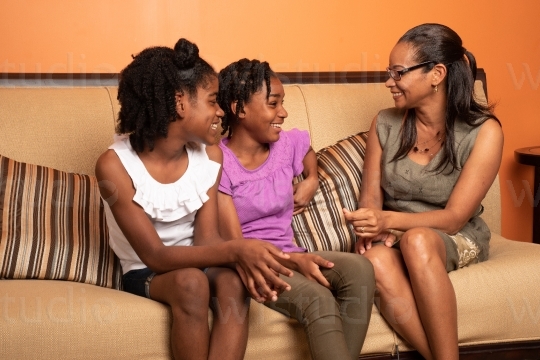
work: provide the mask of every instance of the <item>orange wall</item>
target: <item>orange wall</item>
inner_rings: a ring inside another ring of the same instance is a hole
[[[396,41],[409,27],[426,22],[438,22],[450,26],[460,34],[466,48],[474,53],[479,64],[487,73],[489,98],[498,104],[496,111],[502,122],[505,135],[504,157],[500,172],[503,207],[503,235],[516,240],[532,241],[532,203],[524,188],[532,189],[533,171],[531,167],[515,164],[513,157],[513,149],[540,144],[540,123],[537,119],[536,105],[540,99],[540,2],[536,0],[500,1],[486,0],[456,0],[446,7],[430,0],[396,3],[371,0],[342,0],[334,2],[317,0],[276,0],[262,3],[251,0],[155,0],[83,0],[75,1],[53,0],[2,0],[0,15],[0,72],[118,72],[131,60],[130,55],[152,45],[173,46],[179,37],[185,37],[197,43],[203,56],[218,69],[242,57],[268,60],[276,71],[306,71],[381,70],[387,66],[389,52]]]

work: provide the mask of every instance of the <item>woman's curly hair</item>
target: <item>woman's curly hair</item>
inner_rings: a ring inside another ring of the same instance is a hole
[[[130,143],[135,151],[141,152],[146,148],[153,150],[156,138],[167,137],[169,123],[178,120],[175,97],[177,92],[188,93],[190,100],[196,99],[198,86],[207,87],[212,77],[217,75],[212,66],[199,57],[199,50],[196,45],[183,38],[178,41],[173,49],[166,47],[152,47],[144,50],[134,57],[131,63],[121,71],[117,98],[122,108],[118,115],[117,134],[129,134]]]
[[[238,118],[238,114],[242,112],[245,104],[249,102],[251,95],[261,90],[264,82],[267,90],[267,100],[270,94],[270,81],[271,77],[276,77],[276,75],[271,69],[268,63],[257,60],[249,60],[244,58],[227,66],[219,72],[219,91],[217,99],[219,105],[225,114],[222,119],[221,125],[223,129],[222,134],[228,133],[229,139],[232,135],[233,127]],[[236,112],[232,112],[231,105],[233,102],[237,102],[236,107]]]

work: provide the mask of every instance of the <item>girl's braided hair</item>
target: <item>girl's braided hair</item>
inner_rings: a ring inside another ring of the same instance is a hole
[[[199,57],[199,48],[193,43],[183,38],[178,41],[173,49],[166,47],[151,47],[140,52],[126,68],[121,71],[117,98],[122,108],[118,115],[117,134],[129,134],[130,143],[135,151],[141,152],[146,148],[153,150],[156,137],[167,137],[169,123],[179,119],[176,109],[175,94],[179,92],[188,94],[190,101],[196,101],[197,87],[207,87],[212,77],[217,75],[212,66]]]
[[[244,104],[248,103],[251,96],[262,89],[263,84],[266,84],[267,94],[267,100],[270,94],[270,78],[277,76],[271,69],[268,63],[257,60],[249,60],[244,58],[236,62],[232,63],[220,71],[219,76],[219,91],[217,100],[225,115],[223,116],[221,125],[223,129],[222,134],[228,133],[228,137],[232,137],[232,127],[238,118],[238,114],[242,112],[244,108]],[[236,112],[232,111],[231,106],[232,102],[236,102]]]

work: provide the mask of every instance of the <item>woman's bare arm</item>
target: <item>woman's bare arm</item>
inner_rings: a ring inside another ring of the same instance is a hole
[[[364,163],[362,177],[362,182],[359,206],[361,208],[367,208],[382,209],[383,201],[383,192],[381,186],[381,166],[382,150],[376,129],[377,117],[375,117],[372,122],[370,128],[366,146],[366,153],[364,159]]]
[[[374,206],[370,208],[367,206],[347,215],[347,219],[357,228],[364,227],[369,228],[369,233],[362,234],[371,238],[388,229],[396,229],[404,231],[418,227],[429,227],[438,229],[449,234],[453,234],[460,230],[473,215],[488,191],[496,176],[501,162],[503,142],[503,134],[500,125],[494,120],[489,119],[482,125],[470,155],[465,164],[458,180],[444,209],[420,213],[409,213],[389,211],[382,211]]]
[[[504,138],[499,122],[489,119],[482,125],[470,155],[465,164],[445,208],[441,210],[415,214],[391,212],[387,212],[387,227],[402,230],[423,226],[435,228],[449,234],[454,234],[462,228],[475,213],[492,184],[498,172],[501,163]]]

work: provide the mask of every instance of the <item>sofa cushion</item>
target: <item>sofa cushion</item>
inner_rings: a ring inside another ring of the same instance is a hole
[[[342,209],[357,210],[360,191],[363,163],[368,132],[361,132],[341,140],[334,144],[317,151],[319,187],[305,211],[294,216],[292,224],[297,245],[305,248],[309,251],[343,251],[348,252],[352,251],[356,240],[352,227],[346,223]],[[295,181],[300,181],[303,177],[298,177]]]
[[[39,87],[0,87],[0,154],[23,162],[45,166],[64,171],[93,175],[96,161],[113,141],[117,116],[116,95],[111,89],[99,86],[74,87],[69,85],[57,87],[39,86],[49,81],[44,78],[36,82]]]
[[[92,176],[69,173],[42,166],[27,164],[0,155],[0,279],[44,279],[77,281],[112,288],[118,288],[120,283],[119,264],[108,244],[108,233],[96,178]]]

